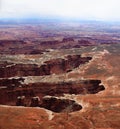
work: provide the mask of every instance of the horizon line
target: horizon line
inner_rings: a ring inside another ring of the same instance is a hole
[[[20,22],[24,21],[22,22],[29,20],[29,22],[32,21],[30,22],[34,21],[34,23],[36,19],[37,21],[35,22],[40,22],[40,20],[45,21],[55,21],[53,20],[58,21],[63,22],[61,21],[65,22],[63,21],[72,22],[77,22],[81,21],[85,22],[89,21],[87,22],[120,22],[120,20],[105,20],[101,19],[89,18],[74,18],[70,17],[72,18],[68,17],[70,18],[66,17],[54,17],[46,16],[44,17],[22,17],[18,18],[20,17],[16,17],[6,18],[8,17],[4,18],[0,18],[0,23],[2,21],[6,22],[10,22],[8,21],[13,22],[11,21],[16,22]]]

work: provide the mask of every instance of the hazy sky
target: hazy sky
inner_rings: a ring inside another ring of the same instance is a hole
[[[116,20],[120,21],[120,0],[0,0],[0,18],[9,18],[13,17],[14,18],[33,17],[40,17],[47,16],[51,17],[51,18],[56,16],[60,17],[71,18],[87,19],[106,20]]]

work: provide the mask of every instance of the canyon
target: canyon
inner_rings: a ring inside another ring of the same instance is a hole
[[[66,73],[70,72],[74,69],[84,64],[89,62],[92,58],[90,57],[81,57],[81,55],[69,55],[63,58],[62,60],[61,58],[49,60],[44,62],[39,66],[36,64],[21,64],[7,63],[1,64],[0,73],[0,84],[0,89],[1,93],[0,98],[1,98],[0,102],[1,104],[25,106],[32,106],[44,107],[53,111],[56,111],[57,111],[57,109],[55,110],[56,106],[52,110],[51,106],[46,105],[50,102],[51,104],[52,98],[46,102],[45,101],[46,104],[44,104],[44,96],[48,95],[55,96],[62,96],[65,94],[94,94],[103,90],[106,88],[102,85],[100,85],[101,81],[99,80],[82,80],[77,82],[75,81],[70,81],[66,82],[63,81],[54,83],[46,82],[45,83],[41,82],[37,82],[26,84],[25,83],[25,78],[28,76],[37,76],[37,77],[55,74],[57,75]],[[61,106],[61,105],[65,106],[68,105],[72,105],[72,104],[70,104],[75,102],[71,100],[62,100],[58,99],[54,98],[56,99],[52,102],[54,105],[54,101],[59,104],[58,107],[61,107],[58,111],[63,108]],[[34,104],[34,99],[33,98],[33,102],[31,101],[34,96],[38,96],[41,101],[43,101],[43,104],[39,104],[37,99],[37,104]],[[81,109],[82,107],[79,105],[73,104],[73,108],[72,111],[77,110],[76,106]],[[17,78],[14,77],[18,76],[17,77]],[[25,102],[22,101],[24,100]],[[33,103],[33,104],[29,104],[32,103]]]
[[[120,73],[119,74],[120,67],[119,65],[120,59],[119,49],[120,51],[119,26],[113,24],[105,26],[106,23],[102,24],[94,23],[83,23],[75,24],[75,25],[67,23],[58,23],[55,22],[51,23],[27,24],[0,25],[0,129],[49,129],[101,129],[119,129],[120,115],[120,79],[119,81]]]
[[[40,66],[39,66],[35,64],[15,64],[11,63],[5,64],[0,65],[2,66],[0,69],[0,78],[10,77],[19,76],[38,76],[49,75],[55,73],[53,74],[58,74],[66,72],[68,72],[82,64],[83,64],[89,61],[90,59],[91,61],[91,57],[82,57],[79,55],[70,55],[65,58],[67,59],[54,59],[49,61],[43,62],[44,64]]]

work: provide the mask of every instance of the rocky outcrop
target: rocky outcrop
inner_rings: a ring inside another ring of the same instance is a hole
[[[23,40],[0,40],[0,46],[7,46],[5,47],[9,46],[13,46],[22,44],[26,44],[25,43]]]
[[[90,40],[86,38],[82,38],[81,36],[81,40],[80,40],[77,42],[78,41],[73,39],[76,37],[66,37],[62,39],[62,42],[59,38],[59,40],[55,39],[47,39],[47,41],[42,41],[39,39],[27,38],[27,37],[25,38],[21,38],[23,39],[19,38],[22,40],[0,40],[0,54],[13,54],[11,55],[20,54],[40,54],[44,53],[41,51],[46,51],[48,49],[64,49],[75,48],[79,48],[81,46],[88,46],[90,45],[91,47],[91,43],[87,43],[90,42],[86,40]]]
[[[15,64],[7,65],[3,67],[0,67],[0,78],[11,77],[18,76],[22,77],[20,76],[36,76],[49,75],[55,73],[55,74],[59,74],[64,73],[70,71],[75,68],[76,68],[80,65],[85,63],[92,59],[91,57],[82,57],[79,55],[70,55],[65,58],[67,59],[62,59],[60,58],[51,60],[44,62],[44,64],[40,66],[39,66],[35,64]]]
[[[38,94],[40,93],[46,95],[53,95],[51,96],[63,95],[64,93],[69,94],[94,94],[99,92],[103,90],[105,90],[104,86],[99,84],[102,82],[99,80],[81,80],[83,81],[75,82],[76,81],[71,82],[67,82],[51,83],[35,83],[29,84],[29,87],[33,87],[34,89],[34,93],[38,93]]]
[[[41,70],[39,66],[34,64],[12,64],[14,65],[9,65],[5,67],[0,68],[0,77],[3,78],[11,77],[18,76],[36,76],[34,75],[38,76],[42,74],[40,74],[40,70]]]
[[[82,46],[91,46],[91,42],[90,42],[87,40],[78,40],[78,44]]]
[[[8,89],[14,89],[16,87],[21,86],[21,83],[24,82],[24,78],[20,77],[16,78],[12,78],[6,79],[0,79],[0,87],[3,86],[7,86]]]
[[[76,81],[71,82],[67,82],[49,83],[35,83],[27,84],[23,84],[19,87],[15,87],[9,86],[5,88],[0,89],[1,94],[0,95],[0,103],[2,103],[6,104],[11,101],[15,103],[17,97],[20,96],[25,96],[27,100],[28,99],[35,96],[39,96],[40,98],[46,95],[57,96],[63,96],[63,94],[94,94],[99,92],[106,89],[105,88],[103,85],[100,85],[101,81],[99,80],[81,80],[83,81],[75,82]],[[38,100],[37,101],[34,97],[33,100],[31,102],[32,107],[34,105],[38,106],[36,104]]]
[[[82,109],[82,106],[77,103],[73,100],[62,98],[51,96],[44,96],[43,99],[42,97],[40,101],[40,98],[38,96],[34,97],[31,98],[31,102],[30,103],[29,101],[30,105],[28,104],[27,106],[27,102],[25,100],[25,96],[18,96],[17,99],[16,106],[25,106],[36,107],[40,107],[50,110],[54,112],[59,112],[57,113],[64,112],[69,112],[67,113],[71,112],[78,111]],[[30,102],[30,99],[29,100]]]
[[[25,96],[18,96],[17,99],[16,106],[26,106],[25,101]]]
[[[46,46],[46,47],[55,45],[59,44],[59,41],[55,40],[53,41],[44,41],[39,44],[42,46]]]
[[[39,50],[38,51],[37,49],[32,51],[29,53],[33,55],[36,54],[43,54],[43,51]]]
[[[82,109],[82,106],[76,103],[74,100],[64,99],[59,98],[55,97],[45,96],[42,100],[42,104],[41,102],[40,107],[43,107],[54,112],[59,112],[57,113],[62,112],[69,112],[67,113],[71,112],[78,111]]]
[[[49,50],[44,50],[38,49],[34,49],[33,50],[32,49],[30,53],[31,55],[42,54],[46,52],[49,52]]]
[[[63,38],[62,42],[71,42],[72,41],[73,43],[74,39],[70,37],[67,38]]]
[[[39,107],[40,106],[39,101],[40,103],[40,99],[37,95],[36,97],[32,97],[31,100],[31,101],[30,107]]]
[[[20,49],[27,45],[25,41],[21,40],[0,40],[0,50],[3,50],[1,51],[0,52],[0,54],[15,54],[19,53],[20,54],[21,53],[25,53],[23,51],[25,50]]]

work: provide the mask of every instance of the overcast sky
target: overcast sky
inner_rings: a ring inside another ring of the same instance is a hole
[[[47,16],[51,17],[51,18],[56,16],[59,17],[85,19],[104,20],[115,20],[120,21],[120,0],[0,0],[0,18],[14,18],[33,17],[40,17]]]

